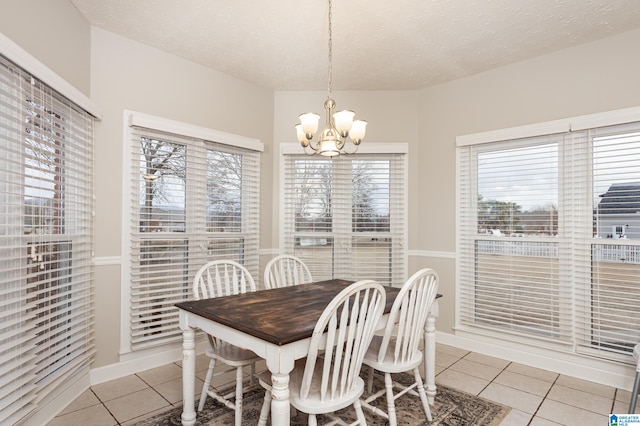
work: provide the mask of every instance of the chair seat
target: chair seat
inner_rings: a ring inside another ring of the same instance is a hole
[[[261,358],[256,355],[253,351],[236,346],[220,340],[214,349],[210,347],[205,351],[207,357],[219,359],[226,364],[234,367],[247,365],[260,360]]]
[[[303,376],[306,360],[302,359],[297,361],[290,375],[289,385],[290,399],[290,404],[295,408],[309,414],[319,414],[330,413],[352,405],[357,400],[360,398],[364,391],[364,381],[359,376],[356,380],[351,394],[343,394],[341,398],[332,404],[327,398],[321,403],[320,393],[322,372],[322,363],[316,364],[314,371],[313,378],[309,390],[309,394],[305,400],[301,399],[300,394],[301,384]],[[267,370],[258,375],[261,386],[265,388],[267,392],[271,392],[271,373]]]
[[[416,352],[411,359],[400,362],[394,362],[394,345],[389,345],[382,362],[378,362],[378,357],[384,336],[374,336],[370,345],[363,359],[363,363],[379,371],[391,373],[399,373],[408,371],[420,365],[423,359],[423,355],[421,351]]]

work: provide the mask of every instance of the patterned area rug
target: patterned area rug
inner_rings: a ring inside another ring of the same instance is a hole
[[[431,409],[433,419],[432,423],[427,421],[419,397],[405,395],[396,400],[396,408],[398,425],[459,426],[498,426],[511,409],[480,397],[443,386],[438,386],[435,402]],[[203,411],[197,414],[196,425],[234,425],[234,412],[209,398],[208,398]],[[246,393],[243,402],[243,425],[257,425],[264,396],[264,389],[259,387]],[[181,417],[182,407],[178,407],[135,424],[135,426],[176,425],[181,425]],[[368,425],[385,425],[389,423],[384,418],[374,415],[369,410],[364,409]],[[347,422],[355,421],[355,412],[352,406],[336,413]],[[307,425],[307,416],[303,413],[298,413],[291,417],[291,426],[297,426]],[[399,374],[392,377],[400,383],[407,382],[411,383],[412,377],[407,374]],[[384,379],[376,374],[374,382],[374,389],[382,389]],[[318,415],[318,424],[324,424],[329,420]],[[376,400],[376,405],[385,404],[384,396]]]

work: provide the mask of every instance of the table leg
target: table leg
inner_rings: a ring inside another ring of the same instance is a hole
[[[186,426],[190,426],[194,425],[196,421],[195,400],[194,390],[195,384],[195,330],[187,326],[183,331],[183,363],[182,367],[183,385],[183,411],[181,417],[182,425]]]
[[[272,374],[272,391],[271,412],[272,426],[288,426],[290,423],[290,413],[289,390],[289,374]]]
[[[436,350],[435,333],[435,323],[436,319],[434,314],[430,312],[427,318],[425,327],[424,344],[425,348],[424,353],[424,369],[426,393],[430,404],[433,405],[434,403],[436,393],[435,376],[435,354]]]

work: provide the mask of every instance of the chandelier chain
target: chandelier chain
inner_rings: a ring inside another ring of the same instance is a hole
[[[328,98],[332,98],[332,1],[330,0],[328,2],[329,7],[328,12]]]

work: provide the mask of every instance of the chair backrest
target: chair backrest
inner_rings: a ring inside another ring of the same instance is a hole
[[[256,291],[256,285],[254,280],[249,271],[243,266],[235,261],[227,260],[215,260],[207,263],[200,268],[195,276],[193,284],[193,293],[196,300],[223,296],[244,293],[248,291]]]
[[[359,376],[364,356],[371,341],[384,310],[386,295],[384,288],[376,282],[369,279],[352,284],[339,293],[327,306],[316,324],[311,340],[300,390],[300,397],[305,400],[309,395],[311,381],[317,362],[322,363],[322,376],[319,403],[331,401],[351,392]],[[325,350],[321,357],[317,356],[320,350]]]
[[[308,268],[301,259],[291,255],[279,255],[269,261],[265,268],[264,275],[264,284],[267,289],[283,287],[313,282],[312,276]]]
[[[402,287],[392,306],[378,354],[378,362],[383,362],[388,351],[389,345],[393,345],[393,360],[395,364],[408,362],[414,360],[421,355],[419,348],[420,341],[424,334],[425,323],[431,306],[436,298],[439,280],[438,275],[435,271],[429,268],[420,270],[410,277]]]

